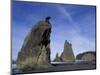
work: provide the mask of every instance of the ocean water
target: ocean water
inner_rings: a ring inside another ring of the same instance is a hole
[[[12,64],[12,73],[20,73],[21,71],[17,69],[16,64]]]
[[[71,61],[67,62],[51,62],[52,65],[56,65],[56,67],[59,66],[57,67],[64,65],[75,65],[82,64],[80,65],[85,64],[89,64],[91,62],[87,63],[89,62],[82,60],[75,60],[75,62],[69,62]],[[21,71],[17,69],[16,64],[12,64],[12,73],[23,73]]]

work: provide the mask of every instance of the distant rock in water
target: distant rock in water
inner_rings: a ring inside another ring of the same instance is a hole
[[[81,60],[90,61],[95,61],[96,59],[96,52],[90,51],[86,52],[85,52],[77,55],[76,58],[77,60]]]
[[[59,55],[58,54],[57,52],[55,59],[54,58],[53,62],[60,62],[61,60]]]
[[[72,49],[72,44],[71,44],[66,40],[64,45],[64,49],[60,57],[61,61],[65,62],[69,61],[70,62],[74,62],[75,61],[75,57]]]
[[[16,61],[14,60],[12,60],[12,64],[16,64]]]
[[[31,30],[26,37],[22,46],[21,50],[18,54],[17,61],[17,68],[20,69],[25,70],[29,70],[37,68],[46,68],[50,66],[51,66],[50,61],[50,37],[51,29],[51,25],[49,21],[50,17],[47,17],[46,19],[37,23]]]

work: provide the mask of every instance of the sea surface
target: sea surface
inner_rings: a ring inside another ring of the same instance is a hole
[[[43,72],[49,72],[56,71],[54,72],[58,71],[62,71],[65,70],[70,71],[71,69],[71,71],[79,69],[80,70],[91,69],[95,69],[96,68],[96,64],[94,63],[89,62],[81,60],[77,60],[74,62],[52,62],[50,63],[54,66],[53,67],[45,69],[35,70],[33,70],[34,73]],[[23,73],[21,71],[16,68],[16,64],[12,64],[12,73],[16,74],[17,73]]]

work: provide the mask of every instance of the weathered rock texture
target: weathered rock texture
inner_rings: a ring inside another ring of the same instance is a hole
[[[96,59],[96,52],[90,51],[86,52],[85,52],[77,55],[76,58],[77,60],[81,60],[90,61],[95,61]]]
[[[47,20],[44,20],[37,23],[31,30],[28,34],[25,39],[22,47],[20,52],[18,53],[17,64],[17,68],[19,69],[23,69],[28,70],[38,68],[45,68],[50,66],[50,37],[51,29],[51,25],[48,19],[50,18],[47,18]]]
[[[61,60],[59,55],[58,54],[57,52],[55,59],[54,58],[53,62],[60,62]]]
[[[61,61],[68,62],[66,61],[71,61],[71,62],[75,61],[75,59],[74,54],[72,49],[72,45],[66,40],[64,45],[64,49],[60,57]]]

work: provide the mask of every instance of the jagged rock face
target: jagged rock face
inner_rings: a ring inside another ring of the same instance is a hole
[[[88,51],[89,52],[85,52],[77,55],[76,58],[77,60],[81,60],[90,61],[95,61],[96,59],[96,52]]]
[[[45,21],[41,21],[37,23],[31,30],[28,34],[25,39],[22,47],[20,52],[18,53],[17,64],[17,68],[22,69],[27,69],[42,68],[49,67],[50,65],[50,40],[51,26],[50,22]]]
[[[64,45],[64,49],[60,57],[61,59],[61,61],[67,62],[68,61],[72,61],[70,62],[75,61],[75,59],[74,54],[72,49],[72,45],[66,40]]]
[[[60,62],[61,60],[59,55],[58,54],[57,52],[55,59],[52,61],[56,62]]]

